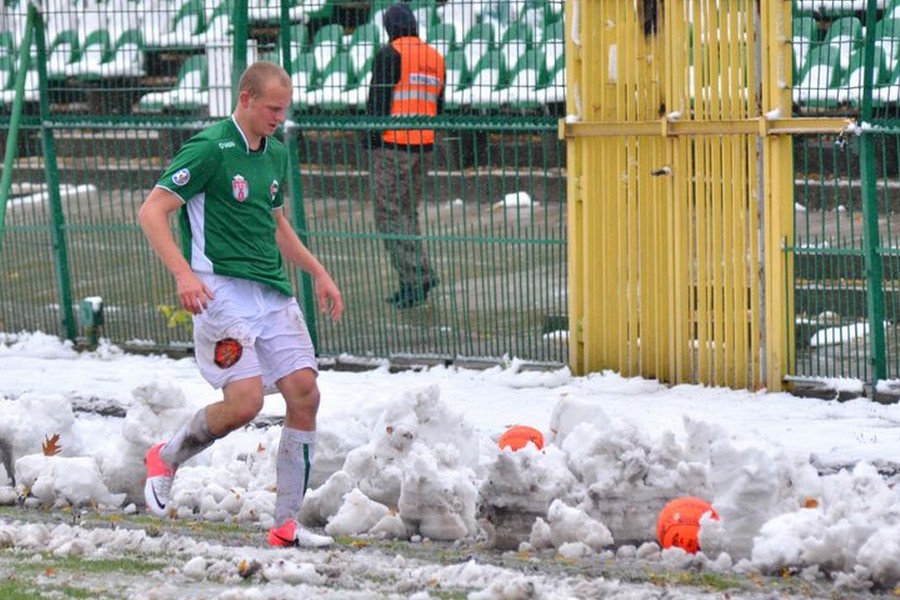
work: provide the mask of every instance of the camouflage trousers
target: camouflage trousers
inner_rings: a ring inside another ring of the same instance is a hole
[[[375,220],[376,228],[381,235],[392,266],[398,274],[401,286],[407,285],[417,287],[423,284],[436,282],[435,274],[429,266],[421,238],[418,214],[422,196],[427,159],[432,155],[412,146],[409,150],[391,148],[372,148],[370,170],[374,195]]]

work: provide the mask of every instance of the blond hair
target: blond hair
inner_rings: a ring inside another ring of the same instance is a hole
[[[239,92],[247,91],[253,96],[257,96],[263,93],[264,88],[270,81],[274,80],[283,86],[287,88],[291,87],[292,83],[289,75],[280,65],[266,61],[260,61],[252,64],[245,70],[240,79],[239,84]]]

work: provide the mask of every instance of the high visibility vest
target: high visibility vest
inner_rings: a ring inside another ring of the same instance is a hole
[[[391,44],[401,57],[401,75],[393,90],[391,106],[391,116],[433,116],[437,114],[438,100],[444,84],[444,60],[440,53],[417,37],[396,38]],[[386,130],[383,134],[383,140],[388,143],[403,145],[429,145],[434,143],[434,131],[421,129],[409,130]]]

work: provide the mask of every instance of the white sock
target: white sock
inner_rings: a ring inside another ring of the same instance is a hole
[[[307,488],[315,450],[316,432],[299,430],[284,426],[281,435],[276,463],[276,485],[277,485],[274,521],[276,527],[282,525],[286,520],[296,518],[302,503]]]
[[[160,457],[169,465],[176,468],[186,461],[211,445],[218,438],[210,431],[206,415],[206,407],[198,411],[190,420],[182,426],[160,451]]]

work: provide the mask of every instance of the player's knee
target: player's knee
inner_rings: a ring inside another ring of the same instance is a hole
[[[262,409],[263,405],[263,398],[261,395],[257,397],[249,397],[245,398],[239,403],[233,406],[231,413],[233,421],[232,426],[235,429],[248,424],[257,416]]]

